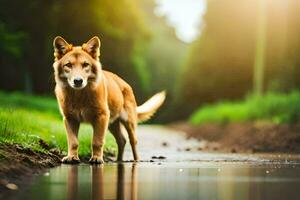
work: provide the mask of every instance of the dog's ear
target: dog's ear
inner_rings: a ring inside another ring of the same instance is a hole
[[[100,39],[96,36],[94,36],[94,37],[90,39],[86,44],[85,42],[82,46],[82,49],[91,55],[94,59],[98,60],[100,55],[100,48],[101,44]]]
[[[69,51],[72,49],[72,45],[67,43],[62,37],[59,36],[55,37],[55,38],[53,42],[54,51],[54,55],[55,59],[59,59]]]

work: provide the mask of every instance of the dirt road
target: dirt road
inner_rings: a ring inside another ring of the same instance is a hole
[[[146,161],[177,162],[245,162],[257,164],[263,164],[280,162],[284,161],[286,163],[296,163],[300,162],[300,154],[249,154],[227,153],[211,152],[202,151],[203,147],[207,143],[204,141],[200,142],[194,138],[186,139],[185,135],[183,132],[161,126],[143,126],[139,126],[137,131],[138,139],[138,149],[142,160]],[[130,147],[128,143],[127,145],[125,159],[130,160],[132,159],[131,154]],[[156,159],[160,157],[166,159]],[[156,158],[152,159],[154,155]]]

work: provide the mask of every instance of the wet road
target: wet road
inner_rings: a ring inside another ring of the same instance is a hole
[[[245,199],[249,200],[256,199],[299,199],[300,185],[300,159],[299,155],[275,154],[225,154],[203,153],[196,150],[203,144],[193,140],[185,141],[181,134],[175,134],[170,130],[164,128],[143,126],[138,129],[139,149],[143,162],[135,163],[126,162],[121,164],[113,163],[108,163],[103,166],[92,166],[84,164],[75,166],[65,165],[52,169],[42,175],[37,176],[30,188],[19,193],[15,198],[30,199],[146,199]],[[126,153],[126,159],[131,160],[130,148]],[[167,159],[151,158],[162,156]]]

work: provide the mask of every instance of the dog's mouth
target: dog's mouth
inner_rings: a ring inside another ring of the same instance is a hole
[[[71,87],[76,90],[80,90],[84,88],[86,86],[81,85],[81,86],[72,85]]]

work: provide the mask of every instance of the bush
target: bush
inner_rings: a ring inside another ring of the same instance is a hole
[[[192,114],[189,120],[192,124],[199,125],[197,124],[212,123],[217,123],[221,124],[231,122],[242,122],[249,121],[264,120],[269,121],[275,123],[294,123],[300,121],[300,94],[298,91],[294,91],[288,94],[268,93],[263,96],[248,96],[244,101],[232,102],[221,102],[214,105],[208,105],[202,107]]]

